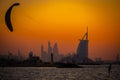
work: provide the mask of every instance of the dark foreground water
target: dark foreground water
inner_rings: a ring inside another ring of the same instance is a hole
[[[0,80],[120,80],[120,65],[112,65],[111,75],[109,77],[108,74],[108,68],[105,68],[109,65],[99,65],[101,66],[95,65],[96,66],[90,65],[86,65],[88,66],[84,66],[87,68],[62,68],[46,67],[3,67],[5,68],[0,67]]]

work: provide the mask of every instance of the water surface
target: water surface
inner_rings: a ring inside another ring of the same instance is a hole
[[[0,68],[0,80],[120,80],[120,66],[118,65],[112,65],[111,75],[109,77],[108,74],[108,70],[107,66],[109,65],[99,65],[101,66],[95,65],[96,66],[90,65],[83,65],[87,68],[63,68],[47,67],[3,67],[5,68],[1,67]]]

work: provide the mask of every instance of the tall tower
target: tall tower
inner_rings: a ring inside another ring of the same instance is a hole
[[[56,42],[53,47],[54,60],[55,62],[59,61],[60,56],[59,55],[58,46]]]
[[[41,45],[41,58],[43,62],[48,62],[49,60],[48,59],[48,55],[46,51],[45,52],[44,47],[45,46]]]
[[[51,57],[52,49],[50,41],[48,43],[48,56],[47,54],[48,58],[48,61],[51,61]]]
[[[58,50],[58,46],[57,43],[55,43],[53,49],[53,53],[55,54],[59,54]]]
[[[52,53],[52,49],[50,41],[48,43],[48,54],[51,54]]]
[[[80,41],[77,49],[77,54],[78,62],[84,62],[82,63],[87,62],[88,58],[88,28],[87,26],[87,31],[86,32]]]

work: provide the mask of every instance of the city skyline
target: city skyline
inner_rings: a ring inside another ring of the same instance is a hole
[[[19,49],[23,55],[27,56],[29,52],[29,51],[33,51],[36,55],[40,55],[41,44],[45,45],[44,48],[47,49],[47,44],[49,40],[53,43],[57,42],[59,46],[59,54],[75,53],[77,49],[77,45],[79,44],[79,40],[77,39],[82,39],[83,34],[86,30],[86,26],[88,25],[89,31],[89,54],[88,56],[92,59],[94,59],[98,57],[109,60],[110,59],[115,59],[116,54],[120,54],[120,34],[119,36],[120,25],[119,20],[120,22],[120,13],[119,9],[120,5],[119,6],[120,1],[116,0],[111,0],[107,1],[101,0],[96,1],[92,0],[93,1],[85,0],[78,1],[74,0],[68,1],[69,0],[59,1],[60,0],[56,1],[51,0],[47,1],[43,0],[37,0],[33,1],[33,0],[29,1],[27,0],[23,1],[19,0],[15,1],[16,0],[1,0],[0,3],[0,13],[1,11],[0,20],[0,54],[7,54],[8,52],[9,51],[15,54],[17,54],[18,50]],[[11,17],[14,30],[12,33],[8,30],[4,20],[5,14],[8,8],[15,2],[19,2],[20,4],[19,6],[14,8],[12,14],[11,12]]]

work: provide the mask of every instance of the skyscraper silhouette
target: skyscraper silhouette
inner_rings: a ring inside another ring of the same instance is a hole
[[[44,47],[45,46],[41,45],[41,57],[42,61],[47,62],[48,62],[48,55],[44,49]]]
[[[48,54],[51,54],[52,53],[52,49],[50,41],[48,43]]]
[[[45,46],[41,45],[41,53],[45,52],[44,51],[44,47]]]
[[[53,47],[54,59],[55,62],[58,61],[60,56],[59,55],[58,46],[56,42]]]
[[[52,48],[51,45],[50,40],[48,43],[48,61],[52,60],[51,59]]]
[[[51,62],[51,53],[54,54],[53,60],[55,61],[53,62],[58,62],[62,57],[63,56],[59,54],[59,51],[57,43],[54,44],[53,49],[51,46],[50,40],[48,43],[48,54],[44,49],[44,47],[45,46],[41,45],[41,58],[43,62]]]
[[[87,31],[84,35],[80,41],[80,42],[77,49],[77,54],[78,62],[87,62],[88,58],[88,29],[87,27]]]
[[[55,54],[59,54],[58,47],[57,43],[55,43],[53,49],[53,53]]]

